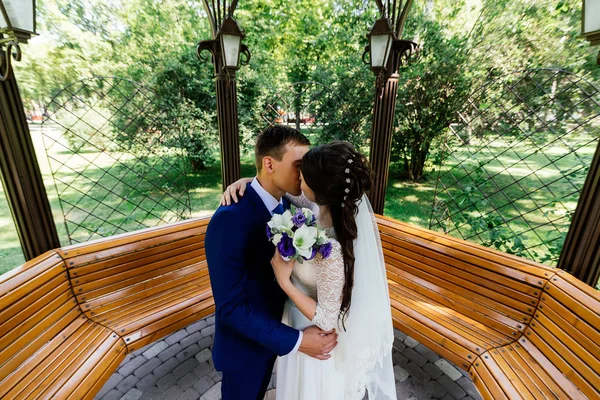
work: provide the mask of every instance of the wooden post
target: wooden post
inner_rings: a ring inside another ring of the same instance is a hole
[[[6,81],[0,81],[0,168],[3,185],[7,194],[7,198],[16,226],[25,257],[27,261],[51,249],[60,247],[59,239],[34,149],[16,79],[13,72],[9,71]],[[4,56],[4,50],[0,49],[0,58]]]
[[[388,180],[394,119],[398,82],[398,74],[395,73],[383,83],[383,92],[378,86],[376,89],[373,112],[373,120],[371,132],[370,155],[370,162],[374,175],[374,184],[369,195],[369,199],[372,205],[374,212],[378,214],[383,214],[385,202],[385,197]]]
[[[599,142],[578,202],[558,263],[558,267],[569,272],[582,281],[593,287],[597,285],[600,278],[600,142]]]
[[[217,61],[221,66],[216,76],[216,89],[219,135],[220,139],[221,159],[222,183],[223,190],[241,177],[240,152],[237,96],[235,74],[231,73],[228,76],[221,63]],[[220,56],[215,58],[220,60]]]

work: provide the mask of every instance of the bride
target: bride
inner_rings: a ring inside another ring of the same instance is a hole
[[[318,254],[312,259],[301,264],[284,260],[277,250],[271,262],[278,283],[289,297],[284,311],[283,322],[299,330],[315,325],[326,331],[336,328],[339,335],[337,347],[332,351],[328,360],[321,361],[299,352],[280,357],[277,362],[277,400],[362,400],[368,393],[368,398],[379,400],[396,399],[395,383],[391,355],[393,340],[393,331],[385,267],[380,239],[374,215],[366,195],[371,186],[371,170],[367,160],[347,142],[335,141],[311,149],[302,158],[300,179],[303,194],[297,197],[286,195],[289,201],[296,206],[310,208],[330,239],[331,251],[328,258]],[[243,179],[230,186],[227,192],[236,194],[248,181]]]

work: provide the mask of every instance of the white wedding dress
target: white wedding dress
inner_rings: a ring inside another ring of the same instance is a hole
[[[325,228],[332,245],[331,255],[325,259],[318,254],[314,259],[300,264],[296,262],[291,277],[292,283],[305,294],[317,302],[316,314],[310,321],[289,299],[284,308],[283,323],[302,331],[313,324],[324,330],[336,328],[339,335],[338,346],[330,353],[332,358],[322,361],[300,352],[296,352],[277,359],[276,399],[283,400],[361,400],[365,395],[365,389],[369,389],[369,399],[396,399],[395,384],[391,360],[391,343],[393,336],[391,316],[385,320],[381,342],[375,351],[371,350],[366,360],[360,357],[360,351],[352,350],[353,346],[364,344],[355,337],[344,332],[339,318],[342,295],[345,280],[342,250],[333,228]],[[303,196],[295,197],[287,195],[289,201],[296,206],[310,208],[318,219],[319,207]],[[388,307],[383,312],[384,317],[390,314],[388,291],[384,276],[386,302],[380,307]],[[355,292],[357,285],[355,280],[351,310],[360,308],[355,303]],[[357,364],[354,368],[347,368],[343,365],[349,362]],[[355,369],[363,367],[367,370],[356,373]],[[356,263],[355,269],[367,267]],[[358,358],[352,359],[354,353],[359,354]],[[350,323],[358,331],[357,325]],[[364,307],[372,307],[371,303]]]

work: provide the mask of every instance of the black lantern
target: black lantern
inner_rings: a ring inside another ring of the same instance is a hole
[[[36,25],[35,21],[36,7],[35,0],[0,0],[0,34],[5,34],[10,37],[15,37],[19,42],[26,43],[28,39],[36,34]]]
[[[240,64],[241,42],[244,36],[236,21],[233,18],[229,17],[223,22],[218,34],[221,47],[221,51],[223,56],[223,62],[225,67],[230,70],[237,70]]]
[[[369,37],[371,69],[376,73],[386,68],[392,47],[395,37],[389,21],[386,17],[384,17],[377,20],[373,26],[370,32],[367,36]]]

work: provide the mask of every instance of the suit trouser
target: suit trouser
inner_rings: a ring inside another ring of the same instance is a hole
[[[222,400],[263,400],[270,381],[276,357],[271,358],[263,365],[252,365],[250,369],[230,372],[223,372],[222,377]]]

